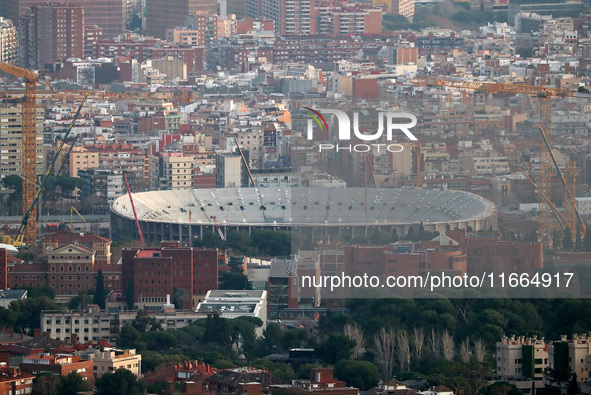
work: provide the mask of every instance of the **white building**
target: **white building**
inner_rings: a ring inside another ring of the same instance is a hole
[[[130,349],[126,350],[111,348],[105,348],[101,350],[94,350],[90,349],[79,352],[82,360],[92,360],[94,363],[93,374],[95,379],[109,372],[113,372],[120,368],[123,368],[131,371],[136,377],[141,378],[141,362],[142,358],[141,354],[137,354],[135,349]]]
[[[260,319],[263,323],[262,327],[257,328],[257,336],[262,336],[262,333],[266,326],[267,316],[267,291],[263,290],[242,290],[238,291],[210,290],[206,295],[204,301],[197,306],[196,312],[203,314],[217,313],[223,318],[227,318],[231,319],[245,316],[256,317]]]
[[[544,376],[544,369],[549,365],[549,358],[546,344],[543,338],[539,339],[536,337],[527,338],[524,336],[518,337],[512,336],[510,337],[504,336],[496,345],[497,349],[496,353],[497,359],[497,375],[505,377],[526,378],[537,380],[542,380]]]

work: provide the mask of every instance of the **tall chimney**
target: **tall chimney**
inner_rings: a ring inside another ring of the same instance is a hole
[[[168,293],[166,296],[166,304],[169,305],[170,305],[170,296]]]

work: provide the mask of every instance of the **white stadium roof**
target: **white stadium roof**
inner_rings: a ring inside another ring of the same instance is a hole
[[[255,226],[332,225],[387,224],[444,223],[483,219],[493,214],[496,208],[493,203],[472,193],[444,190],[394,189],[367,189],[367,208],[364,188],[313,188],[295,187],[291,188],[231,188],[141,192],[133,194],[134,203],[140,221],[192,224],[211,224],[213,215],[220,225]],[[130,219],[134,218],[128,195],[123,195],[112,204],[112,211],[122,217]]]

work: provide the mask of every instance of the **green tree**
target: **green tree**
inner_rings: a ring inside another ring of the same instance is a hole
[[[31,298],[46,297],[50,299],[55,299],[55,295],[56,295],[55,291],[52,287],[46,286],[42,286],[44,287],[22,287],[19,289],[26,289],[27,291],[27,298]]]
[[[63,194],[66,195],[71,195],[75,188],[82,188],[82,181],[80,178],[67,176],[58,176],[55,181],[56,185],[60,187]]]
[[[87,290],[82,290],[75,296],[71,299],[70,300],[68,304],[68,308],[71,310],[82,310],[86,309],[87,306],[90,299],[90,298],[89,294]]]
[[[52,373],[46,372],[38,374],[33,380],[32,395],[57,395],[57,389],[60,382],[60,378]]]
[[[154,331],[148,332],[142,335],[142,339],[146,344],[146,348],[149,350],[164,353],[168,352],[174,348],[178,343],[176,338],[171,331],[167,330],[162,331]]]
[[[11,302],[9,308],[15,313],[16,319],[13,328],[18,331],[22,330],[27,333],[35,329],[40,328],[40,318],[42,310],[63,310],[63,308],[47,297],[37,297],[39,298],[27,299],[22,299]]]
[[[282,381],[289,382],[295,378],[295,373],[293,369],[290,365],[285,363],[273,362],[267,359],[264,358],[253,361],[252,366],[260,369],[267,368],[271,373]]]
[[[219,278],[219,290],[242,290],[251,289],[251,286],[246,275],[230,271],[221,271]]]
[[[174,288],[172,299],[173,303],[177,309],[181,309],[185,308],[190,307],[190,297],[188,291],[184,288]]]
[[[76,395],[77,392],[88,391],[92,389],[91,385],[80,375],[74,371],[72,371],[66,376],[63,375],[57,388],[57,392],[61,395]]]
[[[412,241],[418,241],[418,237],[416,232],[415,231],[414,226],[411,226],[407,234],[406,239]]]
[[[138,310],[135,318],[131,325],[137,330],[141,333],[144,333],[148,331],[152,331],[159,330],[161,327],[160,322],[157,320],[145,310],[141,309]]]
[[[500,381],[493,384],[489,385],[482,389],[481,395],[518,395],[523,393],[518,390],[515,385],[504,381]]]
[[[13,189],[15,194],[21,195],[22,193],[22,178],[17,175],[8,175],[2,179],[2,183],[5,189]]]
[[[425,229],[423,224],[422,221],[419,225],[418,234],[418,240],[423,241],[421,240],[425,240],[426,232],[425,234]]]
[[[321,359],[330,364],[334,364],[342,360],[346,360],[350,358],[352,351],[355,346],[355,341],[344,335],[335,334],[331,334],[328,338],[317,347],[317,355],[319,355]]]
[[[117,341],[117,345],[123,348],[130,349],[136,349],[140,351],[145,348],[145,343],[142,342],[142,334],[134,327],[130,325],[124,325],[121,329]]]
[[[350,386],[358,388],[362,391],[365,391],[376,386],[379,380],[379,374],[376,365],[366,361],[350,360],[342,360],[337,362],[334,368],[334,374],[339,380],[343,380]]]
[[[567,394],[570,395],[575,395],[580,394],[580,392],[577,380],[577,374],[575,373],[574,372],[567,388]]]
[[[223,248],[223,243],[220,238],[218,234],[213,232],[205,232],[202,238],[197,238],[193,239],[193,247],[198,247],[219,248],[219,249]]]
[[[563,383],[569,382],[573,377],[573,373],[571,368],[567,366],[568,367],[558,368],[554,369],[549,367],[545,369],[545,374],[548,379],[552,382],[557,384],[559,389],[563,389],[562,388]]]
[[[220,318],[218,314],[214,314],[212,315],[208,315],[205,326],[205,333],[204,337],[205,341],[210,342],[216,343],[220,345],[227,345],[229,342],[231,333],[231,329],[226,319]]]
[[[123,368],[119,368],[113,373],[107,372],[96,380],[95,384],[96,390],[95,395],[143,395],[145,387],[143,383],[137,379],[137,377],[129,370]]]
[[[226,290],[247,290],[252,288],[248,280],[248,278],[244,273],[243,267],[243,263],[244,257],[231,257],[229,260],[230,271],[224,271],[220,273],[220,280],[219,289]]]
[[[371,233],[369,237],[369,241],[373,244],[388,244],[393,242],[392,237],[389,233],[376,229]]]
[[[99,269],[97,274],[96,281],[96,286],[93,298],[93,303],[97,305],[102,309],[105,309],[106,297],[107,297],[105,289],[104,280],[104,276],[101,269]]]
[[[162,380],[163,381],[159,381],[149,384],[147,384],[146,389],[147,393],[152,394],[161,394],[164,389],[165,391],[166,385],[166,381]]]

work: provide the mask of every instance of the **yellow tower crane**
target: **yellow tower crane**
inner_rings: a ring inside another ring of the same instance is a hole
[[[420,86],[437,86],[461,89],[478,90],[494,93],[498,92],[530,95],[535,96],[539,99],[540,131],[540,156],[536,187],[542,198],[540,204],[538,235],[546,247],[552,247],[552,227],[551,222],[552,208],[549,199],[551,195],[552,163],[554,159],[551,149],[551,130],[552,98],[580,97],[591,98],[590,94],[550,87],[475,81],[467,81],[459,79],[451,79],[435,77],[413,79],[414,84]],[[562,180],[565,184],[565,188],[570,200],[569,205],[576,211],[575,197],[566,184],[566,181],[556,166]],[[573,228],[577,225],[573,222],[568,224],[569,228]],[[584,228],[581,217],[577,215],[583,230]]]
[[[25,91],[0,91],[0,99],[11,99],[18,98],[22,99],[22,175],[23,219],[15,240],[10,243],[16,246],[37,244],[37,203],[41,188],[37,188],[37,173],[36,169],[37,151],[37,100],[85,101],[85,99],[112,100],[171,100],[178,104],[189,103],[195,98],[191,91],[175,92],[166,91],[162,92],[129,92],[115,93],[99,91],[38,91],[37,87],[40,79],[38,74],[26,69],[0,62],[0,70],[9,74],[24,79],[25,85]]]

